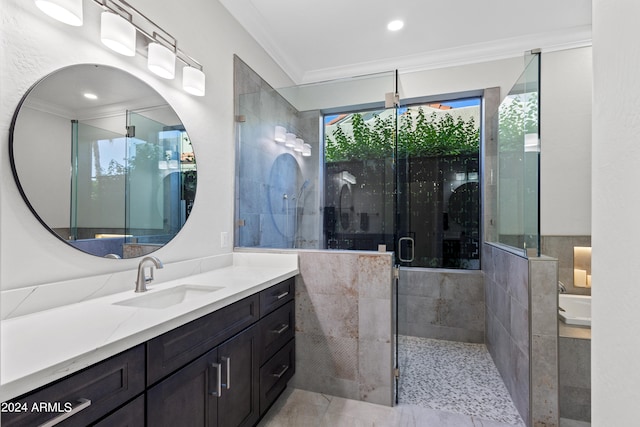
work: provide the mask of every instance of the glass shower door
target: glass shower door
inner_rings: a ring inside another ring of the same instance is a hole
[[[71,176],[70,241],[93,239],[102,234],[120,233],[124,223],[124,197],[126,168],[124,160],[126,156],[125,135],[73,120],[72,125]],[[99,256],[105,255],[92,247],[88,247],[84,249]]]
[[[396,108],[397,122],[395,170],[396,277],[395,281],[396,367],[396,403],[412,402],[416,389],[415,379],[424,375],[433,361],[430,339],[447,339],[439,334],[448,327],[442,325],[448,303],[441,290],[442,273],[431,268],[476,270],[480,269],[480,148],[481,98],[471,98],[398,100]]]
[[[479,186],[480,120],[480,98],[466,98],[433,102],[423,102],[397,106],[398,122],[396,172],[396,211],[397,257],[400,265],[406,267],[447,268],[456,269],[480,269],[480,190]]]
[[[151,119],[137,112],[129,111],[127,115],[127,149],[128,169],[125,213],[126,233],[130,242],[148,246],[151,251],[154,245],[165,244],[178,232],[186,220],[187,210],[183,189],[182,140],[185,134],[182,129],[172,129],[163,123]]]

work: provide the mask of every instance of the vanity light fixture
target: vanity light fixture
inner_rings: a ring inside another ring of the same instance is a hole
[[[296,144],[296,140],[297,136],[295,134],[291,133],[287,133],[286,135],[285,146],[290,148],[294,148]]]
[[[176,54],[162,44],[155,42],[153,42],[148,45],[148,60],[147,65],[149,70],[160,77],[167,79],[173,79],[175,76],[175,66]]]
[[[83,15],[82,0],[35,0],[36,6],[47,15],[59,21],[72,26],[82,26],[83,22]]]
[[[116,52],[126,56],[135,56],[136,40],[136,30],[132,23],[128,20],[121,16],[109,11],[104,11],[101,15],[101,42]]]
[[[205,76],[202,65],[178,47],[177,39],[124,0],[92,0],[104,10],[101,16],[101,41],[112,50],[127,56],[135,56],[137,32],[142,35],[148,40],[148,68],[153,72],[163,78],[170,79],[175,78],[175,63],[176,59],[184,64],[182,80],[184,91],[196,96],[205,96]],[[83,22],[83,0],[34,0],[38,8],[48,15],[64,23],[75,26],[81,26]]]
[[[277,143],[284,144],[287,148],[291,149],[296,152],[301,153],[302,156],[307,157],[311,156],[311,144],[305,143],[303,139],[298,137],[293,133],[287,132],[287,129],[285,127],[277,125],[274,132],[274,140]]]
[[[524,135],[524,151],[527,152],[540,152],[540,141],[537,133],[529,133]]]
[[[280,143],[285,143],[287,131],[285,127],[281,126],[275,126],[274,139],[275,142]]]
[[[350,184],[355,185],[357,182],[356,177],[347,171],[342,171],[340,174],[340,178],[344,181]]]
[[[187,92],[195,96],[204,96],[205,92],[205,75],[202,70],[187,65],[183,69],[183,89]]]

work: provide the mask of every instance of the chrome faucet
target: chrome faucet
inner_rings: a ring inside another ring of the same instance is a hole
[[[567,290],[565,286],[562,282],[558,281],[558,293],[567,293]]]
[[[139,263],[136,283],[135,292],[138,293],[147,291],[147,284],[154,280],[154,266],[159,269],[163,268],[163,264],[157,257],[153,256],[146,256]],[[147,277],[145,273],[145,264],[151,263],[150,270],[150,276]]]

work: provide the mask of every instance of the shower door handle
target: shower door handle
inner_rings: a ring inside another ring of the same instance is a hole
[[[414,261],[415,255],[415,240],[411,237],[403,237],[398,240],[398,257],[401,262],[409,263]],[[408,242],[406,247],[410,248],[410,258],[403,258],[402,243],[404,241]]]

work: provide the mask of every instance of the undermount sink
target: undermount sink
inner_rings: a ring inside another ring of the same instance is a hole
[[[162,290],[155,290],[151,289],[141,295],[121,301],[112,304],[118,305],[142,308],[157,309],[165,308],[188,301],[194,300],[216,291],[223,289],[224,287],[200,285],[188,285],[186,284]]]

